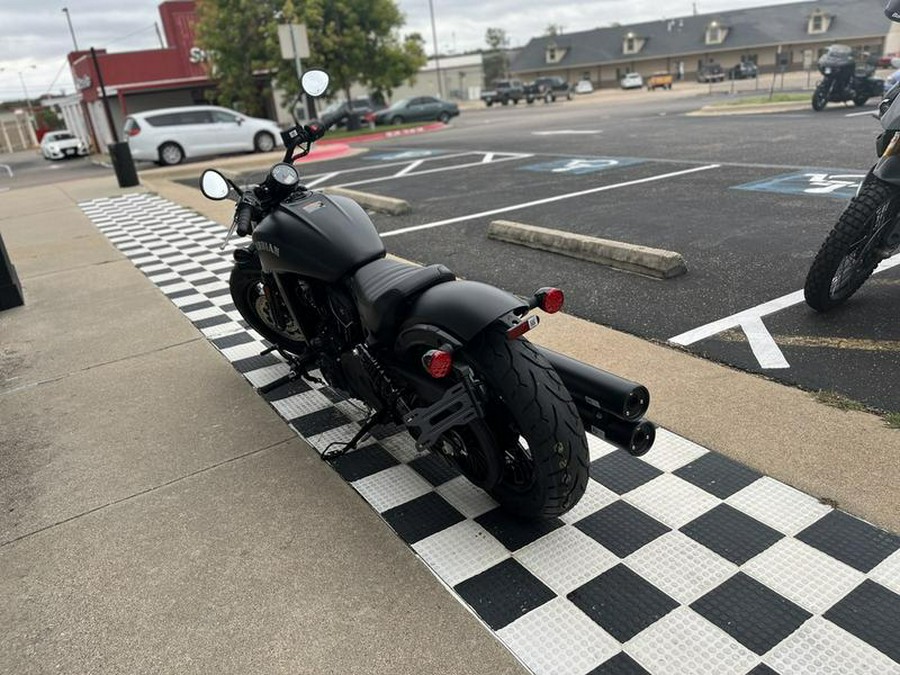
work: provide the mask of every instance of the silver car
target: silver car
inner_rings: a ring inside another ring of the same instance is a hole
[[[88,150],[84,143],[72,133],[66,130],[47,132],[42,138],[40,147],[42,155],[45,159],[50,160],[62,159],[70,157],[84,156],[88,154]]]
[[[213,106],[191,106],[153,110],[132,114],[125,120],[124,131],[133,159],[151,161],[164,165],[180,164],[185,158],[250,151],[267,152],[274,150],[281,142],[279,126],[272,120],[251,117],[229,109]]]

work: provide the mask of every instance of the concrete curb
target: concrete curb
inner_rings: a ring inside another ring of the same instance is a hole
[[[410,213],[412,209],[407,201],[343,188],[322,188],[321,193],[332,195],[342,196],[350,198],[357,202],[366,209],[392,215],[404,215]]]
[[[663,279],[672,278],[686,273],[687,269],[684,259],[679,253],[540,227],[527,225],[510,221],[499,220],[491,222],[488,233],[489,238],[547,251]]]
[[[752,105],[714,106],[705,106],[699,110],[687,113],[686,116],[720,116],[743,115],[750,115],[785,112],[792,112],[803,111],[811,109],[811,98],[810,101],[805,101]]]

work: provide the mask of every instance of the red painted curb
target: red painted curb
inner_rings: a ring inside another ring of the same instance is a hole
[[[312,161],[334,159],[349,154],[352,150],[350,146],[343,142],[334,141],[330,143],[320,143],[314,146],[310,154],[305,157],[295,160],[295,163],[306,161]]]
[[[377,141],[396,138],[409,135],[416,135],[436,131],[447,127],[444,123],[437,122],[417,127],[395,130],[390,130],[378,133],[368,134],[338,139],[333,141],[323,140],[318,143],[319,146],[342,143],[350,143],[362,141]]]

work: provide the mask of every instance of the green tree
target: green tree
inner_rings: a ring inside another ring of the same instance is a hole
[[[282,23],[304,23],[307,27],[311,56],[303,61],[304,68],[321,67],[331,74],[331,91],[342,91],[349,98],[351,84],[359,83],[390,96],[393,89],[413,77],[426,60],[422,37],[416,34],[401,38],[399,31],[405,20],[394,0],[198,0],[197,44],[214,55],[212,72],[219,85],[219,102],[242,101],[248,113],[261,111],[262,103],[252,74],[269,72],[293,101],[300,89],[293,61],[282,61],[277,38],[277,24]]]
[[[505,78],[508,71],[507,55],[505,50],[508,45],[509,41],[506,31],[500,28],[487,28],[485,36],[485,40],[488,46],[488,52],[483,58],[485,84],[489,85],[495,80]]]

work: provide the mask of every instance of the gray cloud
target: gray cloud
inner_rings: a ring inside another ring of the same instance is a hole
[[[68,6],[79,47],[109,48],[110,52],[154,48],[158,43],[153,24],[159,21],[158,0],[16,0],[0,0],[0,69],[0,101],[21,98],[23,94],[19,71],[30,95],[34,97],[47,92],[53,83],[52,93],[63,89],[70,94],[74,88],[64,57],[73,47],[62,6]],[[485,47],[484,38],[487,27],[497,27],[506,30],[513,46],[525,45],[531,37],[541,35],[550,23],[562,25],[566,33],[587,30],[616,22],[627,23],[664,18],[661,7],[668,18],[692,14],[692,0],[674,0],[663,5],[648,0],[501,0],[433,0],[440,52],[461,52]],[[432,35],[428,0],[397,0],[408,21],[401,32],[419,32],[425,37],[428,53],[432,52]],[[782,4],[793,0],[697,0],[698,11],[705,13],[750,6]]]

